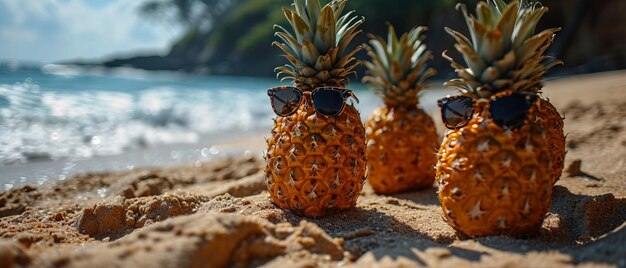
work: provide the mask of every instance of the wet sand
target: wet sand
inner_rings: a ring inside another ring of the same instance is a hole
[[[448,267],[559,267],[575,266],[598,267],[626,267],[626,98],[626,71],[556,79],[547,83],[545,94],[566,117],[567,149],[566,170],[555,186],[551,208],[538,235],[527,239],[500,237],[469,239],[460,238],[443,219],[434,187],[427,190],[387,196],[376,195],[368,184],[353,210],[319,219],[304,218],[273,206],[263,183],[262,162],[252,154],[221,157],[205,162],[158,168],[145,168],[119,172],[88,173],[36,186],[24,186],[0,193],[0,267],[22,266],[41,267],[144,267],[242,267],[264,265],[271,267],[365,267],[406,267],[425,266]],[[231,143],[254,152],[262,149],[262,145],[251,136]]]

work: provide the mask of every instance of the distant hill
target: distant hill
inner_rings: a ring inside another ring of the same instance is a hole
[[[275,40],[272,25],[277,24],[287,26],[280,7],[288,1],[264,0],[240,0],[241,3],[231,10],[224,20],[218,21],[209,31],[203,31],[198,28],[190,28],[173,46],[166,56],[143,56],[115,59],[101,63],[108,67],[124,66],[150,70],[178,70],[200,74],[262,76],[272,76],[274,68],[285,63],[277,48],[271,46],[271,42]],[[557,72],[580,73],[626,68],[626,16],[626,0],[606,0],[599,4],[588,0],[565,1],[550,0],[541,2],[552,9],[539,24],[539,29],[563,26],[563,30],[558,36],[551,53],[562,56],[566,63],[565,67],[556,68]],[[445,25],[465,32],[466,26],[459,12],[454,9],[455,1],[397,0],[384,2],[379,0],[352,0],[348,6],[350,10],[356,10],[358,15],[366,16],[364,31],[379,34],[385,34],[387,20],[395,25],[398,31],[406,31],[415,25],[427,25],[429,29],[426,42],[436,57],[432,64],[440,71],[440,77],[449,77],[453,75],[448,63],[439,56],[446,49],[452,50],[453,40],[442,30]],[[356,42],[367,42],[364,34]],[[473,10],[475,1],[466,1]],[[366,53],[361,53],[359,57],[364,58]]]

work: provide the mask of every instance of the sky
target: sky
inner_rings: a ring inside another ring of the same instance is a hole
[[[138,52],[165,53],[170,44],[180,35],[180,29],[173,25],[168,25],[139,17],[137,10],[138,6],[145,0],[0,0],[0,60],[12,60],[51,63],[67,60],[83,59],[87,60],[91,59],[96,60],[117,56],[132,55]]]

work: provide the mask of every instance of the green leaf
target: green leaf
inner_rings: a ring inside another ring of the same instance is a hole
[[[474,18],[471,18],[473,27],[470,29],[470,33],[472,33],[473,39],[475,36],[475,39],[473,45],[474,48],[480,48],[482,45],[483,38],[486,33],[487,29],[485,28],[483,24],[482,24]]]
[[[295,8],[297,14],[301,16],[304,21],[308,23],[306,24],[310,24],[311,18],[309,18],[304,5],[303,5],[301,0],[294,0],[294,4]]]
[[[552,36],[558,29],[547,29],[536,35],[527,40],[522,46],[517,48],[516,53],[519,62],[524,62],[540,52],[538,49],[544,45],[548,39],[552,37]]]
[[[355,20],[359,19],[358,17],[354,16],[344,24],[337,24],[336,29],[339,27],[339,29],[336,33],[336,41],[339,42],[346,34],[350,29],[356,29],[355,24],[359,24],[356,27],[357,27],[363,23],[363,20],[357,21],[355,23]],[[345,16],[341,18],[344,19],[348,18],[348,14],[352,14],[350,13],[349,13]]]
[[[486,67],[485,63],[478,53],[471,47],[463,45],[456,44],[455,47],[457,51],[461,53],[466,63],[471,70],[474,75],[480,75]]]
[[[535,31],[536,26],[541,18],[549,9],[543,7],[536,9],[529,8],[525,8],[522,12],[521,20],[520,18],[517,23],[516,28],[513,33],[514,43],[514,47],[518,47],[524,43]]]
[[[495,7],[497,11],[501,14],[505,12],[503,11],[507,8],[507,4],[502,0],[489,0],[489,4]],[[515,1],[510,4],[516,3],[518,1]]]
[[[292,56],[293,57],[298,56],[299,53],[295,54],[293,52],[289,47],[284,44],[280,43],[276,41],[275,41],[271,44],[275,46],[276,46],[286,55]]]
[[[320,17],[321,7],[319,0],[305,0],[306,2],[307,10],[311,25],[316,25],[317,21]]]
[[[339,38],[339,33],[337,34],[338,36],[337,42],[338,42],[337,46],[340,50],[340,52],[346,49],[347,47],[357,34],[361,33],[360,29],[357,31],[358,27],[362,24],[363,20],[359,20],[354,24],[350,27],[345,30],[344,33],[341,34],[341,38]]]
[[[313,65],[317,61],[320,56],[320,53],[312,42],[308,40],[304,40],[302,43],[302,58],[305,64],[309,65]]]
[[[325,54],[330,48],[335,46],[335,39],[336,35],[335,30],[335,25],[333,12],[330,5],[326,5],[322,11],[320,20],[318,20],[317,29],[315,34],[314,43],[320,53]]]
[[[290,49],[293,53],[292,54],[298,57],[300,57],[300,52],[302,48],[300,44],[290,35],[282,32],[276,32],[275,35],[285,42]]]
[[[471,41],[475,48],[479,43],[477,34],[474,30],[473,32],[474,27],[474,23],[473,18],[472,16],[468,14],[467,7],[463,4],[458,3],[460,4],[457,4],[456,8],[461,11],[466,21],[467,26],[470,33]]]
[[[391,59],[393,59],[393,51],[396,51],[398,47],[398,38],[395,31],[394,27],[390,24],[388,26],[387,46],[387,53],[391,54],[392,55]]]
[[[382,65],[385,69],[389,69],[390,67],[390,61],[391,57],[387,51],[386,49],[387,45],[387,43],[383,38],[376,36],[375,39],[371,40],[369,42],[373,50],[380,60],[382,64]]]
[[[333,8],[334,14],[334,19],[335,21],[339,20],[347,2],[346,0],[336,0],[331,2]]]
[[[504,50],[509,50],[511,44],[513,40],[513,30],[514,30],[517,17],[517,12],[519,8],[519,2],[515,1],[508,5],[504,11],[498,23],[497,28],[501,31],[502,37],[502,45]]]
[[[444,27],[445,31],[455,39],[458,44],[469,46],[473,46],[472,45],[468,39],[463,35],[462,34],[447,27]]]
[[[295,25],[294,30],[298,36],[299,34],[298,41],[302,42],[303,40],[307,39],[311,40],[313,38],[312,29],[310,29],[309,25],[298,15],[297,14],[293,14],[293,25]]]
[[[478,20],[489,28],[493,28],[497,22],[497,18],[493,12],[491,5],[490,7],[487,3],[480,1],[482,2],[479,2],[476,9]]]
[[[492,62],[502,57],[504,46],[502,45],[503,37],[499,29],[494,29],[484,34],[481,43],[482,45],[479,52],[483,59],[487,62]]]

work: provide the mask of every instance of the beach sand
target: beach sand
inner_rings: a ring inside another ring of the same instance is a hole
[[[319,219],[304,218],[273,206],[263,183],[263,162],[252,155],[218,158],[207,162],[160,168],[137,169],[115,173],[88,173],[34,187],[25,186],[0,193],[0,267],[24,266],[41,267],[197,267],[246,266],[291,267],[339,266],[356,267],[409,267],[422,266],[455,267],[563,267],[579,265],[589,267],[626,267],[626,71],[621,71],[557,79],[546,84],[545,93],[566,117],[567,148],[566,169],[555,187],[551,208],[538,235],[527,239],[496,237],[463,239],[443,220],[435,189],[385,196],[375,195],[367,184],[354,210]],[[234,143],[253,151],[262,151],[264,146],[253,137]]]

